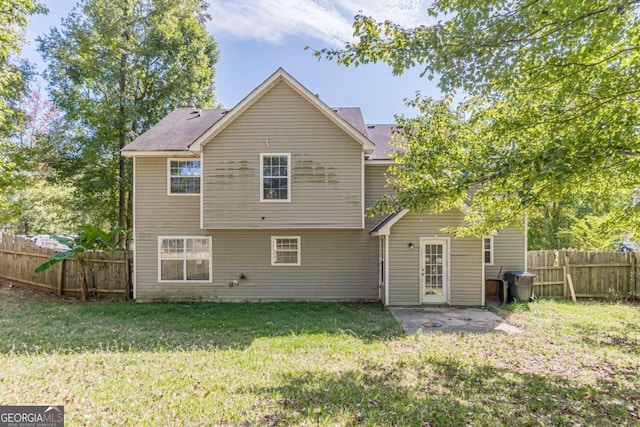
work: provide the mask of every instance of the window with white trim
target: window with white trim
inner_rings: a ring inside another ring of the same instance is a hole
[[[271,241],[272,248],[271,253],[271,262],[272,266],[301,266],[301,257],[300,236],[272,236]]]
[[[168,194],[174,195],[178,194],[179,195],[200,194],[201,174],[201,164],[200,160],[183,160],[169,159],[168,172]]]
[[[483,259],[485,265],[493,265],[494,261],[493,256],[494,258],[494,236],[487,236],[483,238]]]
[[[159,253],[159,265],[158,280],[161,282],[210,282],[212,273],[211,252],[211,237],[158,237]]]
[[[261,169],[260,176],[260,201],[290,201],[290,187],[291,175],[290,162],[291,154],[266,154],[262,153],[260,156]]]

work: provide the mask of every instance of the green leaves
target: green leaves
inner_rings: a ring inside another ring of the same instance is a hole
[[[87,274],[85,263],[85,253],[89,251],[106,250],[116,250],[125,247],[126,240],[128,237],[128,232],[117,226],[113,227],[108,233],[97,227],[90,225],[82,225],[75,236],[71,238],[62,236],[51,236],[57,241],[67,246],[69,250],[52,255],[47,261],[35,268],[35,273],[40,273],[65,260],[71,257],[76,257],[81,267],[81,274],[79,278],[81,293],[81,300],[87,300],[88,292]]]
[[[132,181],[131,164],[120,156],[120,149],[160,120],[171,110],[184,104],[185,100],[194,97],[200,107],[211,107],[215,105],[213,80],[218,53],[215,41],[206,31],[206,6],[202,1],[158,0],[130,0],[115,2],[104,0],[82,0],[60,26],[39,40],[39,48],[47,64],[45,77],[49,83],[50,95],[64,115],[50,135],[50,165],[56,168],[60,182],[73,184],[77,191],[78,209],[90,211],[102,224],[117,221],[123,226],[132,213],[128,212]]]
[[[30,67],[25,61],[16,60],[15,56],[20,53],[24,39],[25,29],[28,23],[28,17],[33,14],[46,12],[46,9],[39,2],[31,0],[0,0],[0,141],[7,137],[11,132],[19,119],[19,111],[15,106],[25,88],[25,81],[29,79]]]
[[[56,253],[48,260],[34,269],[35,273],[40,273],[50,268],[60,262],[66,259],[74,256],[78,258],[82,261],[84,253],[88,251],[96,251],[101,250],[106,251],[122,249],[129,237],[129,232],[118,226],[113,227],[108,231],[104,231],[96,226],[84,224],[80,226],[75,236],[71,237],[52,235],[53,239],[69,248],[67,251]]]
[[[442,210],[467,203],[467,225],[458,233],[479,235],[522,222],[525,211],[534,217],[549,205],[571,199],[575,195],[598,195],[615,190],[624,202],[610,208],[618,212],[631,204],[631,191],[640,181],[640,17],[636,1],[604,0],[579,1],[551,0],[505,2],[496,0],[435,1],[429,13],[441,20],[416,28],[405,28],[389,22],[378,22],[369,17],[356,16],[354,33],[359,42],[339,51],[323,50],[322,55],[345,65],[381,61],[390,65],[394,74],[400,74],[407,68],[421,66],[426,76],[439,76],[439,87],[445,93],[463,93],[465,97],[453,104],[430,99],[412,100],[422,116],[416,119],[398,119],[406,133],[391,181],[397,193],[377,206],[381,210],[393,210],[400,206],[418,210]]]
[[[42,264],[37,267],[34,271],[36,273],[41,273],[47,270],[53,266],[66,259],[77,255],[78,251],[76,250],[69,250],[71,251],[60,252],[55,254],[48,260]]]

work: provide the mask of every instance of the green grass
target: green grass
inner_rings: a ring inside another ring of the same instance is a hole
[[[497,310],[507,320],[525,330],[520,334],[446,334],[404,335],[391,315],[379,305],[314,303],[214,304],[136,304],[123,302],[87,303],[60,300],[33,292],[0,287],[0,404],[65,404],[67,425],[176,425],[396,425],[400,426],[501,425],[640,425],[640,306],[626,304],[543,302]]]
[[[353,335],[365,341],[391,338],[402,333],[396,323],[380,305],[316,303],[271,303],[249,304],[223,303],[170,303],[138,304],[131,302],[95,302],[61,301],[36,293],[5,289],[0,300],[3,339],[0,343],[0,352],[52,352],[61,353],[102,350],[118,351],[155,350],[182,350],[244,348],[251,345],[257,338],[295,335],[342,334]]]

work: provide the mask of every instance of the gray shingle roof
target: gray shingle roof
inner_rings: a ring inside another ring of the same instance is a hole
[[[392,137],[395,132],[401,132],[394,124],[367,124],[367,134],[369,138],[375,145],[375,151],[367,158],[371,160],[385,160],[390,159],[390,153],[398,149],[392,145]]]
[[[339,116],[349,123],[360,132],[375,144],[375,151],[367,158],[373,160],[386,160],[390,159],[389,153],[397,149],[391,145],[393,132],[397,130],[396,126],[392,124],[365,124],[365,123],[360,107],[332,107],[332,110],[336,112]]]
[[[230,110],[222,109],[195,109],[191,107],[180,107],[175,109],[154,126],[122,149],[126,152],[163,151],[188,151],[190,144],[194,141],[226,114]],[[374,160],[384,160],[389,159],[389,153],[394,149],[391,145],[391,136],[396,129],[395,125],[383,124],[369,125],[365,124],[361,110],[357,107],[340,107],[331,109],[375,144],[375,150],[368,158]]]
[[[371,229],[370,233],[373,233],[378,231],[396,216],[401,212],[396,212],[387,215],[376,225]]]
[[[368,136],[363,116],[360,107],[330,107],[335,112],[343,119],[365,136],[369,137]]]
[[[217,109],[197,109],[190,107],[180,107],[173,110],[159,122],[122,149],[122,151],[134,152],[137,151],[184,151],[188,150],[189,145],[200,136],[225,114],[229,110]]]

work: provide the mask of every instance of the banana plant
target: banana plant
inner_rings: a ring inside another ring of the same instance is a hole
[[[77,233],[74,237],[69,237],[53,235],[52,238],[62,244],[69,248],[65,251],[56,253],[35,269],[35,273],[40,273],[69,258],[74,257],[78,260],[81,272],[80,278],[81,300],[86,301],[88,294],[88,285],[86,263],[86,253],[98,251],[116,250],[124,247],[128,238],[128,234],[125,230],[118,226],[113,227],[110,231],[106,232],[99,228],[91,225],[81,225]]]

